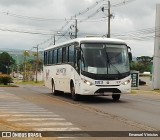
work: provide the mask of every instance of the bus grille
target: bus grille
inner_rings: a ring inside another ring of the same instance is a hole
[[[98,89],[95,93],[103,93],[108,92],[117,93],[121,93],[121,91],[119,89],[115,88],[102,88]]]

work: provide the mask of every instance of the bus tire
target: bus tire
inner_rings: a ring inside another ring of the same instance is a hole
[[[120,98],[120,94],[112,94],[112,97],[113,101],[118,101]]]
[[[71,82],[70,89],[72,98],[74,101],[78,101],[79,97],[79,95],[75,93],[75,87],[73,83],[74,82]]]
[[[53,95],[57,95],[57,91],[55,90],[55,86],[53,78],[51,84],[52,82],[52,93]]]

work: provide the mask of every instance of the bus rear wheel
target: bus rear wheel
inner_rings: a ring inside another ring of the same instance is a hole
[[[118,101],[120,98],[120,94],[112,94],[113,101]]]
[[[79,95],[75,93],[75,88],[73,83],[72,83],[70,88],[71,92],[72,99],[75,101],[77,101],[79,99]]]
[[[52,80],[52,93],[53,95],[57,95],[57,91],[55,90],[55,86],[53,78]]]

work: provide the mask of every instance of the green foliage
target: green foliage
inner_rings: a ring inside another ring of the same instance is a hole
[[[151,72],[152,63],[153,57],[145,56],[140,56],[142,57],[137,57],[137,62],[131,62],[131,70],[135,70],[141,72],[139,73],[143,73],[145,71]]]
[[[12,82],[12,78],[8,75],[4,74],[0,74],[0,84],[2,84],[7,85],[7,84]]]
[[[36,70],[37,58],[37,53],[33,53],[32,55],[34,56],[34,59],[29,59],[27,58],[31,57],[31,53],[30,55],[28,51],[24,51],[23,55],[24,57],[24,62],[20,65],[19,66],[19,70],[24,72],[22,72],[22,73],[24,77],[24,79],[22,80],[27,81],[34,80],[33,75],[35,74]],[[38,58],[38,68],[37,70],[40,71],[43,69],[43,63],[42,59]]]
[[[23,54],[25,57],[29,57],[30,55],[28,51],[24,51]]]
[[[140,56],[142,57],[137,57],[137,61],[140,63],[143,63],[141,64],[146,65],[151,64],[151,63],[153,59],[153,57],[145,56]]]
[[[1,72],[5,74],[10,74],[11,70],[11,67],[14,63],[15,65],[15,60],[6,52],[4,52],[0,54],[0,72]]]

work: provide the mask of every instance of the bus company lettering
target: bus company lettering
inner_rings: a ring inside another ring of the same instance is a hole
[[[56,71],[56,75],[64,75],[62,76],[66,75],[66,68],[57,68]]]

